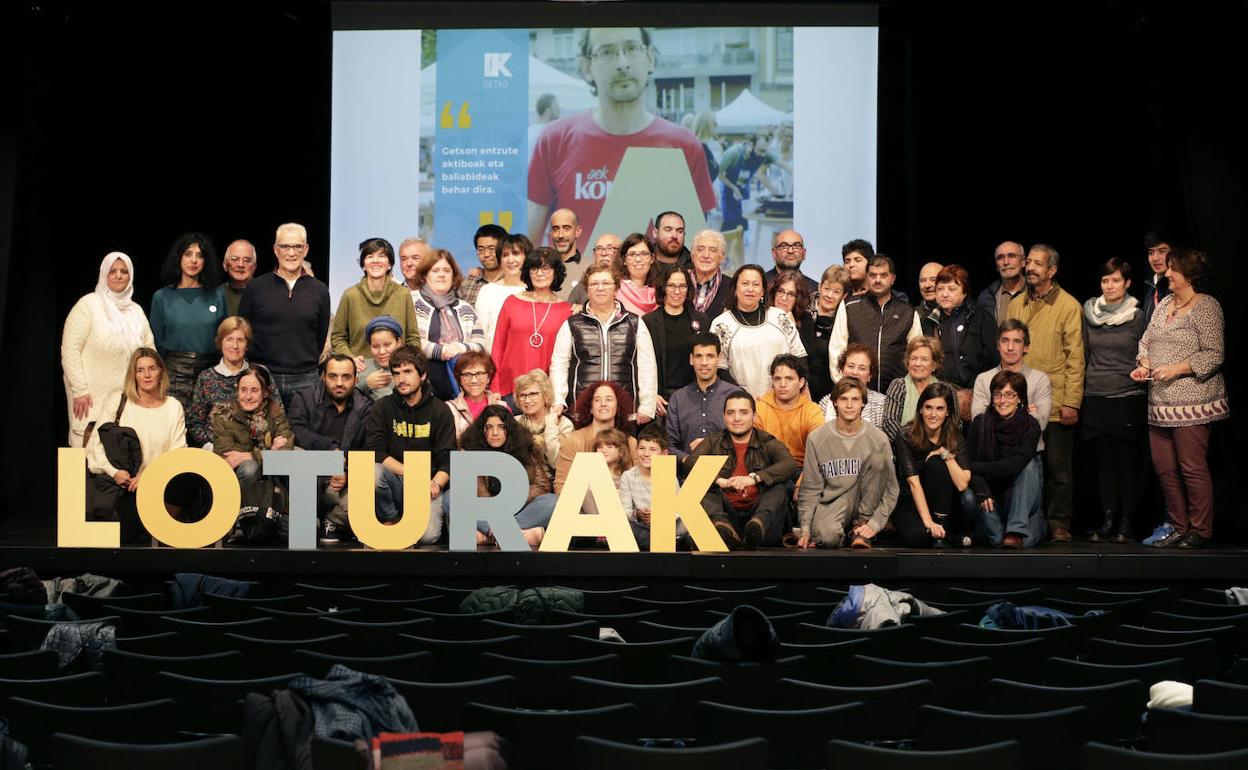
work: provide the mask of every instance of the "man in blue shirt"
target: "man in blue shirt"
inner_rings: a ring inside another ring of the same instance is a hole
[[[672,452],[682,462],[704,438],[724,430],[723,405],[727,395],[738,387],[719,378],[718,369],[720,342],[717,336],[708,332],[701,332],[694,335],[691,342],[689,359],[695,375],[695,381],[673,393],[667,407],[666,425]]]

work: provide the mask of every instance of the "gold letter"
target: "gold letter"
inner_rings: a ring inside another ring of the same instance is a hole
[[[157,458],[144,469],[136,491],[139,516],[151,536],[159,541],[176,548],[198,548],[213,544],[229,533],[238,516],[241,500],[241,492],[235,473],[224,459],[210,451],[188,447],[168,452]],[[164,502],[164,491],[170,480],[183,473],[197,474],[208,483],[212,492],[213,504],[207,515],[201,521],[190,523],[178,522],[169,515]]]
[[[375,494],[375,456],[373,452],[353,451],[348,453],[348,518],[353,533],[363,544],[378,550],[403,550],[417,543],[428,527],[431,513],[431,501],[429,494],[431,475],[431,452],[404,452],[403,462],[404,470],[403,514],[395,524],[383,524],[376,517]]]
[[[727,457],[723,456],[700,456],[684,482],[676,493],[676,458],[672,455],[657,455],[652,460],[651,552],[675,552],[676,522],[678,517],[684,521],[698,551],[723,552],[729,551],[700,503],[714,482]]]
[[[604,457],[596,452],[581,452],[576,454],[539,550],[554,552],[566,552],[573,536],[605,536],[612,552],[638,552],[639,548],[630,528],[611,475]],[[584,515],[579,513],[588,490],[593,490],[599,515]]]
[[[57,547],[118,548],[120,544],[120,523],[106,521],[90,522],[85,519],[85,448],[58,448],[58,482]]]

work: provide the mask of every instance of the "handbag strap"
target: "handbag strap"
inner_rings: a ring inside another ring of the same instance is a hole
[[[127,402],[127,397],[125,393],[123,393],[120,400],[113,422],[118,424]]]

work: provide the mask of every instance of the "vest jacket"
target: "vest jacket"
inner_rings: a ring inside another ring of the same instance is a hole
[[[913,325],[915,309],[895,294],[882,306],[869,294],[849,298],[843,304],[847,326],[848,342],[863,344],[875,351],[878,364],[877,377],[871,388],[884,393],[891,381],[906,374],[905,354],[908,335]]]
[[[568,372],[569,397],[571,401],[588,384],[598,381],[612,381],[624,388],[636,402],[638,397],[637,374],[635,363],[639,316],[624,311],[617,305],[617,315],[606,328],[588,309],[570,316],[567,322],[572,340],[571,360]]]

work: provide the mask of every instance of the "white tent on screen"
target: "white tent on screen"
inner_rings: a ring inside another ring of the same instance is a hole
[[[792,115],[772,107],[761,100],[746,89],[739,94],[730,104],[715,113],[719,132],[725,134],[740,134],[753,132],[765,127],[780,124],[792,120]]]
[[[531,123],[536,120],[534,104],[539,96],[545,93],[553,93],[564,117],[594,107],[598,101],[590,92],[589,85],[582,79],[568,75],[534,57],[529,55],[529,98],[527,122]],[[438,115],[436,88],[437,80],[437,62],[421,69],[421,102],[420,137],[434,137],[436,119]]]

